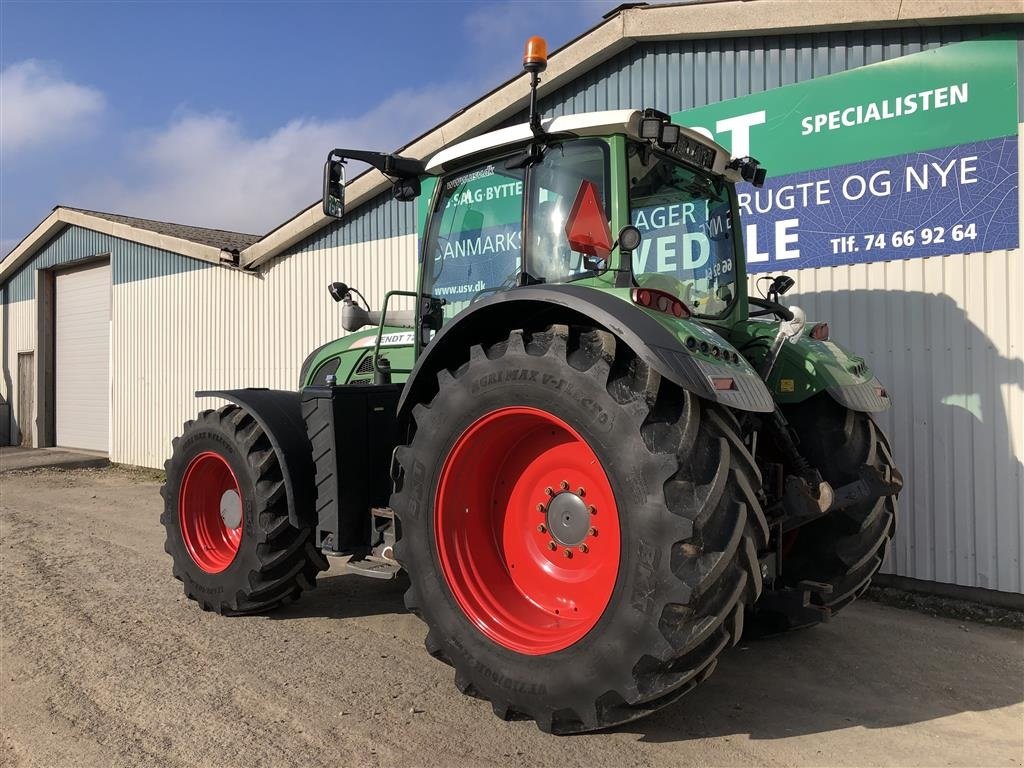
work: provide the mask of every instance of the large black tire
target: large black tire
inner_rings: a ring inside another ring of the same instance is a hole
[[[407,607],[427,623],[426,650],[455,668],[455,684],[463,693],[490,700],[495,713],[503,719],[533,718],[542,731],[564,734],[594,730],[634,720],[671,703],[710,675],[722,650],[740,639],[745,607],[756,600],[762,587],[757,553],[767,542],[767,526],[756,495],[761,476],[737,435],[735,417],[663,380],[606,331],[555,325],[538,332],[513,331],[505,341],[472,349],[471,359],[456,370],[440,372],[438,395],[414,408],[415,435],[397,454],[400,471],[392,504],[402,524],[395,555],[408,571],[411,584],[405,598]],[[471,623],[457,602],[440,563],[435,527],[435,498],[444,463],[462,434],[483,416],[512,406],[539,409],[573,426],[596,456],[614,493],[621,531],[618,570],[608,602],[592,629],[564,649],[529,655],[498,644]]]
[[[771,588],[766,587],[764,599],[754,606],[753,629],[762,634],[772,634],[812,626],[831,617],[866,591],[872,578],[882,564],[895,529],[898,508],[896,495],[865,501],[827,515],[790,533],[783,541],[782,576]],[[835,489],[858,479],[858,470],[864,463],[880,469],[896,469],[888,440],[869,414],[849,410],[824,393],[804,403],[786,408],[785,416],[799,437],[801,452]],[[811,593],[811,610],[800,610],[796,601],[784,599],[803,580],[831,586],[831,593]]]
[[[165,507],[160,519],[166,530],[165,550],[173,557],[173,575],[183,582],[185,595],[196,601],[203,609],[222,614],[249,614],[270,610],[298,597],[302,591],[314,588],[317,574],[328,567],[327,559],[314,547],[312,527],[295,528],[289,521],[286,494],[279,460],[262,428],[247,411],[235,405],[228,405],[216,411],[206,410],[195,420],[186,423],[182,435],[174,440],[172,457],[165,464],[166,482],[161,489]],[[189,551],[182,528],[185,502],[181,499],[183,479],[197,457],[213,454],[213,463],[225,461],[234,476],[242,503],[241,534],[233,560],[220,572],[212,573],[202,567]]]

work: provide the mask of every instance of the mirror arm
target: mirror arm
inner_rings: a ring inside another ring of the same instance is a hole
[[[352,160],[366,163],[380,171],[387,176],[401,179],[414,178],[424,173],[425,165],[424,161],[392,154],[371,151],[336,148],[328,154],[328,160]]]

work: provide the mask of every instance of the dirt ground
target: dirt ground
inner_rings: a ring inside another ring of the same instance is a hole
[[[549,765],[566,766],[801,765],[1022,765],[1024,749],[1024,632],[1014,629],[943,619],[862,600],[825,627],[779,639],[741,645],[724,655],[715,674],[693,694],[653,717],[611,732],[564,738],[543,735],[531,722],[500,722],[486,703],[459,695],[450,669],[425,654],[420,620],[404,612],[400,585],[327,571],[316,590],[274,617],[224,618],[202,612],[184,598],[162,547],[158,485],[150,476],[116,469],[0,473],[0,616],[3,620],[0,689],[0,766],[84,766]]]

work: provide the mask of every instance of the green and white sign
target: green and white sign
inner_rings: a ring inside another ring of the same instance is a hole
[[[739,188],[749,272],[822,266],[1017,247],[1019,240],[1017,133],[1017,40],[996,38],[955,44],[885,62],[680,113],[673,118],[717,140],[736,156],[753,155],[769,170],[769,180],[762,189]]]

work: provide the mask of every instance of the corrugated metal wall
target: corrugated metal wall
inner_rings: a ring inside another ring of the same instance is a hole
[[[892,393],[896,406],[883,420],[908,483],[902,497],[902,518],[885,571],[909,577],[1016,592],[1024,591],[1024,350],[1022,346],[1024,279],[1020,250],[797,271],[798,294],[791,300],[804,306],[812,317],[832,320],[835,338],[866,356]],[[856,31],[709,40],[668,41],[634,46],[541,100],[544,115],[557,115],[608,109],[652,107],[673,113],[1003,31],[1022,35],[1022,25],[972,25]],[[508,123],[525,121],[525,112]]]
[[[905,576],[1022,592],[1024,423],[1021,295],[1024,289],[1020,250],[797,272],[798,300],[812,316],[832,321],[835,338],[866,355],[891,390],[897,407],[884,419],[907,477],[901,524],[887,569]],[[118,259],[111,244],[81,245],[111,254],[114,267],[114,461],[159,467],[180,424],[200,406],[190,394],[196,388],[253,385],[293,387],[301,361],[310,349],[341,333],[337,307],[325,297],[324,285],[337,278],[359,286],[367,296],[380,296],[388,289],[412,287],[415,273],[415,208],[383,195],[364,205],[343,225],[332,225],[299,244],[256,277],[159,253],[143,259]],[[828,74],[999,31],[999,27],[945,27],[668,42],[634,46],[542,100],[546,114],[650,106],[673,112]],[[35,306],[31,276],[7,287],[12,297],[5,317],[6,373],[16,369],[16,352],[35,347]]]
[[[970,26],[920,27],[739,38],[669,41],[635,45],[541,100],[543,114],[552,116],[597,110],[650,107],[672,113],[811,79],[961,41],[973,39],[1001,31],[1021,31],[1021,26],[998,25]],[[521,122],[527,118],[524,111],[509,123]]]
[[[192,271],[213,268],[211,264],[194,259],[185,258],[173,253],[76,226],[68,226],[52,238],[48,244],[17,270],[5,284],[8,291],[8,301],[17,302],[36,298],[36,270],[56,267],[99,254],[110,254],[112,268],[112,279],[114,283],[151,278],[183,271]]]
[[[259,276],[219,268],[115,285],[113,297],[113,400],[116,405],[113,427],[111,460],[118,462],[161,467],[169,452],[170,441],[200,408],[218,408],[224,401],[194,399],[194,390],[256,386],[296,389],[300,364],[311,349],[342,335],[339,306],[331,300],[325,287],[337,279],[359,287],[367,297],[380,297],[388,290],[415,287],[415,234],[349,245],[316,247],[309,243],[293,257],[274,260]]]
[[[1014,250],[794,271],[797,287],[786,296],[786,302],[804,307],[810,319],[829,321],[833,340],[865,356],[893,399],[893,409],[880,418],[907,482],[900,501],[901,517],[885,571],[914,578],[1016,592],[1024,592],[1024,529],[1021,524],[1024,507],[1024,396],[1024,267],[1020,250]]]
[[[113,279],[111,362],[112,378],[112,461],[161,468],[172,439],[199,407],[218,407],[212,399],[199,404],[192,395],[196,389],[247,386],[295,388],[301,363],[310,350],[342,334],[338,306],[327,296],[326,285],[339,279],[359,287],[368,296],[382,296],[388,290],[415,286],[414,203],[394,205],[390,198],[373,201],[357,213],[346,228],[333,225],[292,249],[291,256],[273,260],[255,275],[213,265],[77,227],[66,228],[5,284],[2,328],[4,376],[0,379],[0,393],[11,405],[12,438],[17,400],[17,353],[37,349],[36,271],[103,254],[110,254]]]

